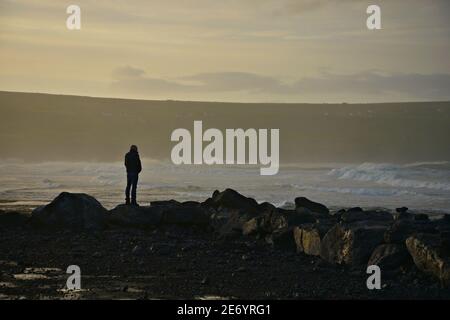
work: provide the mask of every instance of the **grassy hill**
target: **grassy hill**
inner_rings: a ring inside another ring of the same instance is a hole
[[[363,104],[260,104],[131,100],[28,93],[0,92],[0,158],[20,158],[26,161],[77,160],[116,161],[121,159],[131,143],[139,145],[142,156],[154,158],[169,158],[173,144],[170,140],[170,134],[174,129],[183,127],[192,130],[193,120],[203,120],[204,129],[213,127],[221,129],[230,128],[280,128],[280,141],[281,163],[304,161],[344,162],[398,162],[450,160],[450,102]]]

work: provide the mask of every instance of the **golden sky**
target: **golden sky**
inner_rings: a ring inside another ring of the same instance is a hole
[[[75,1],[55,0],[0,0],[0,90],[40,92],[97,96],[156,99],[262,102],[365,102],[450,100],[450,0],[384,0],[376,1],[354,0],[84,0]],[[366,7],[371,4],[379,4],[382,14],[382,30],[371,31],[366,28]],[[81,7],[81,30],[67,30],[66,25],[66,8],[73,3]]]

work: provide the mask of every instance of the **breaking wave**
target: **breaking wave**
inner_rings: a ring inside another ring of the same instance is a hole
[[[345,179],[359,181],[365,181],[388,185],[393,187],[414,188],[431,189],[443,191],[450,191],[450,162],[443,161],[441,162],[425,162],[400,165],[394,164],[386,164],[364,163],[360,165],[353,165],[335,169],[328,172],[328,175],[332,176],[338,179]]]

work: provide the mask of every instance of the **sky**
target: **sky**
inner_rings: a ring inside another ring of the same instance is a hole
[[[256,102],[305,102],[322,103],[450,100],[450,1],[444,0],[179,0],[38,0],[0,0],[0,90],[144,99]],[[367,6],[377,4],[381,9],[382,30],[368,30],[366,26]],[[81,9],[81,30],[66,29],[66,7],[76,3]]]

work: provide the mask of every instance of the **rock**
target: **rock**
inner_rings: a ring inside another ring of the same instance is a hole
[[[124,227],[128,227],[145,228],[154,227],[160,224],[162,220],[162,214],[163,210],[161,206],[152,206],[148,207],[142,206],[133,206],[121,204],[110,210],[109,221],[111,224],[120,226]]]
[[[433,223],[438,231],[441,233],[449,233],[450,231],[450,216],[449,214],[445,214],[444,216],[439,219],[433,221]]]
[[[176,205],[178,206],[163,207],[162,214],[162,218],[161,223],[169,225],[173,225],[205,227],[209,225],[210,221],[210,218],[208,214],[204,209],[199,206],[185,205]]]
[[[296,249],[297,253],[299,253],[304,252],[304,250],[302,242],[302,238],[303,228],[301,227],[294,227],[293,231],[294,239],[296,245]]]
[[[344,210],[343,214],[345,212],[351,212],[349,213],[356,212],[361,212],[364,210],[360,207],[353,207],[351,208],[347,209],[349,210]]]
[[[36,225],[51,227],[60,227],[79,230],[84,229],[90,230],[103,228],[106,224],[107,218],[107,210],[92,196],[82,193],[77,193],[61,192],[50,204],[40,207],[39,207],[32,212],[31,222]]]
[[[175,200],[171,199],[171,200],[152,201],[150,202],[150,206],[162,206],[166,207],[169,206],[173,206],[180,205],[181,203]]]
[[[260,217],[258,218],[253,218],[243,224],[242,229],[242,234],[246,236],[259,234],[261,231],[261,222],[262,218]]]
[[[305,197],[297,197],[295,200],[296,209],[303,208],[305,208],[311,211],[316,213],[329,214],[329,209],[324,205],[310,200]]]
[[[275,231],[272,235],[271,238],[273,246],[276,249],[287,251],[296,251],[297,248],[296,243],[294,237],[294,229],[292,228],[286,228]]]
[[[6,211],[0,210],[0,229],[5,228],[7,228],[25,226],[29,220],[29,216],[26,214],[21,212],[13,211]]]
[[[321,242],[321,249],[320,256],[328,262],[338,264],[345,264],[354,266],[366,265],[373,251],[378,245],[382,243],[384,234],[388,226],[373,224],[369,225],[359,224],[342,224],[340,223],[333,226],[325,235]]]
[[[250,214],[246,211],[236,209],[232,210],[226,209],[220,209],[219,214],[226,215],[226,218],[222,218],[222,223],[218,223],[215,227],[218,234],[220,238],[235,238],[241,236],[243,233],[243,229],[245,224],[255,216]],[[245,232],[250,232],[251,235],[253,233],[248,230]]]
[[[440,237],[436,235],[424,234],[420,234],[409,237],[406,241],[407,248],[412,257],[414,262],[418,269],[439,279],[442,285],[447,286],[450,284],[450,256],[448,251],[443,248],[442,249]]]
[[[412,220],[414,219],[414,215],[411,213],[407,211],[403,212],[397,212],[393,214],[394,220]]]
[[[188,227],[200,226],[204,227],[209,225],[210,219],[208,213],[196,202],[181,203],[174,200],[170,200],[168,201],[160,201],[152,202],[150,207],[139,206],[120,205],[110,211],[110,222],[113,224],[132,227],[148,228],[160,225],[183,226],[190,226]]]
[[[384,241],[387,243],[399,243],[404,244],[405,240],[410,236],[416,233],[430,233],[432,234],[437,232],[436,228],[431,224],[426,221],[401,220],[400,220],[393,223],[386,231],[384,237]]]
[[[382,244],[377,247],[373,252],[369,260],[368,265],[377,265],[382,271],[395,270],[399,269],[400,267],[410,265],[412,261],[411,257],[405,245],[403,244]]]
[[[272,210],[268,211],[264,214],[251,219],[244,224],[242,229],[244,235],[257,234],[261,236],[275,232],[276,230],[301,225],[307,223],[314,223],[318,221],[318,218],[315,213],[311,213],[308,209],[301,209],[301,211],[293,210],[288,210],[277,208],[272,208]]]
[[[399,207],[401,208],[396,208],[396,212],[399,213],[404,213],[408,211],[408,208],[406,207]]]
[[[396,208],[396,213],[393,214],[395,220],[410,220],[414,219],[414,215],[412,213],[408,212],[408,208],[406,207],[399,207],[401,208]]]
[[[277,209],[276,208],[273,204],[272,204],[268,202],[264,202],[258,205],[258,207],[259,211],[263,213],[264,212],[271,212]]]
[[[323,238],[328,231],[333,225],[315,224],[307,224],[294,228],[294,239],[296,244],[297,252],[302,252],[308,255],[320,256],[321,248],[321,242]]]
[[[288,227],[297,226],[304,224],[311,223],[316,223],[318,218],[308,211],[304,210],[287,210],[278,208],[275,212],[273,212],[268,220],[269,227],[268,231],[272,232],[276,230]]]
[[[185,207],[197,207],[201,206],[201,203],[196,201],[183,201],[185,202],[181,202],[181,205]],[[174,201],[176,200],[171,200]]]
[[[429,218],[427,214],[414,214],[414,220],[419,221],[429,221]]]
[[[211,206],[217,209],[222,208],[235,209],[245,211],[249,213],[256,213],[259,211],[258,204],[254,199],[246,197],[242,195],[236,191],[232,189],[227,189],[222,192],[215,191],[212,197],[203,203],[202,205]]]
[[[369,221],[367,220],[373,221],[389,223],[393,221],[393,217],[389,212],[381,211],[351,211],[349,210],[347,211],[341,215],[341,220],[346,223],[350,223],[360,221]]]

